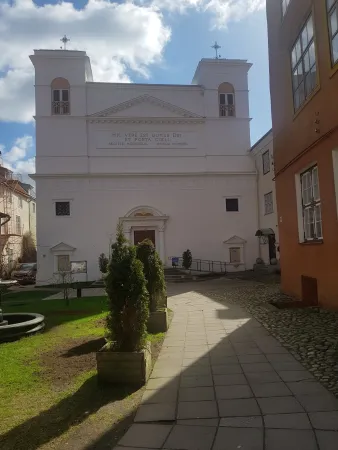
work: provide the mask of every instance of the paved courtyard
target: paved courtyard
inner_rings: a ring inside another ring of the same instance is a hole
[[[161,449],[196,450],[338,450],[338,400],[321,385],[263,326],[241,307],[233,303],[218,299],[226,287],[226,281],[216,281],[211,282],[169,286],[169,307],[174,310],[174,317],[136,415],[133,424],[114,450]]]

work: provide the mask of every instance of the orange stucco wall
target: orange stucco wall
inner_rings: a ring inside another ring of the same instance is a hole
[[[287,14],[282,17],[280,0],[267,0],[267,9],[269,44],[270,82],[274,144],[274,158],[276,178],[276,191],[279,220],[282,285],[283,292],[302,298],[301,275],[317,278],[319,303],[323,306],[338,309],[338,231],[337,206],[335,190],[332,153],[338,146],[338,64],[332,68],[327,23],[325,1],[291,0]],[[291,50],[305,22],[312,12],[314,22],[316,54],[318,72],[318,84],[316,89],[302,108],[295,113],[293,107],[291,68]],[[295,175],[308,167],[312,164],[318,164],[320,194],[322,207],[323,243],[299,243],[296,191]]]

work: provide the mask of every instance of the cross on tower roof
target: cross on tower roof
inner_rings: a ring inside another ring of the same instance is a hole
[[[218,59],[222,56],[218,54],[218,50],[222,47],[218,45],[217,41],[216,40],[213,46],[210,47],[214,49],[215,49],[216,54],[216,58],[214,59]]]
[[[59,40],[63,43],[64,47],[64,50],[66,50],[67,44],[70,40],[70,38],[69,40],[65,34],[62,39]]]

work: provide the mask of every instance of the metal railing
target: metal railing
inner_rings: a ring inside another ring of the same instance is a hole
[[[235,115],[235,106],[233,105],[219,105],[219,112],[221,117],[234,117]]]
[[[192,264],[189,270],[202,272],[217,273],[226,273],[226,263],[222,261],[205,260],[199,259],[193,259]],[[172,266],[179,268],[183,268],[183,258],[178,258],[178,263]]]
[[[70,102],[68,101],[53,101],[52,104],[52,114],[55,115],[65,115],[70,113]]]

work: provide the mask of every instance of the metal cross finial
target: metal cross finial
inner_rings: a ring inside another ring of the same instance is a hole
[[[66,50],[67,44],[70,40],[70,38],[69,40],[65,34],[62,39],[59,40],[63,43],[64,47],[64,50]]]
[[[218,54],[218,50],[222,47],[218,45],[217,41],[216,40],[214,44],[211,48],[215,49],[216,54],[216,58],[214,59],[218,59],[222,56]]]

